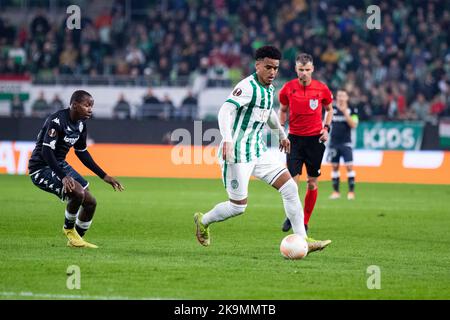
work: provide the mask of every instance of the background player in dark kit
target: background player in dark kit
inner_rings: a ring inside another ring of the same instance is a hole
[[[88,189],[89,183],[64,160],[71,147],[75,148],[75,153],[83,164],[117,191],[123,191],[123,186],[116,179],[108,175],[95,163],[87,149],[87,128],[84,120],[91,118],[94,101],[92,97],[87,91],[77,90],[71,96],[69,108],[58,111],[48,117],[38,135],[35,149],[33,151],[28,165],[29,173],[33,183],[42,190],[56,195],[63,200],[67,201],[63,231],[69,240],[67,245],[73,247],[82,247],[97,248],[97,246],[86,241],[82,237],[91,225],[97,202]]]
[[[328,158],[332,165],[332,174],[333,192],[330,196],[330,199],[336,199],[340,198],[339,186],[340,180],[339,164],[341,156],[344,160],[344,163],[347,169],[348,186],[349,190],[347,195],[347,199],[352,200],[355,198],[354,187],[355,189],[355,173],[353,170],[353,154],[351,136],[351,130],[357,127],[358,123],[358,110],[355,108],[351,108],[348,103],[349,99],[348,93],[344,90],[337,90],[336,105],[333,105],[333,114],[332,129],[330,139]]]

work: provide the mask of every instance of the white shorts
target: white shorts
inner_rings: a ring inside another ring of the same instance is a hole
[[[287,172],[286,164],[281,163],[279,159],[270,152],[264,152],[257,160],[247,163],[228,163],[221,161],[223,182],[230,199],[235,200],[242,200],[247,198],[248,194],[248,186],[251,175],[271,185],[285,172]]]

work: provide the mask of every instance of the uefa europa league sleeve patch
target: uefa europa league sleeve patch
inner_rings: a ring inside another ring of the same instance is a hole
[[[242,89],[238,88],[236,88],[232,93],[233,96],[240,96],[242,93]]]
[[[48,135],[53,138],[56,137],[56,133],[57,134],[55,129],[53,128],[48,131]]]

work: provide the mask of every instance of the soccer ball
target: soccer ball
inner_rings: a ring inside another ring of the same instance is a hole
[[[306,239],[296,234],[290,234],[283,239],[280,245],[280,251],[283,256],[288,259],[301,259],[307,256],[308,250],[308,245]]]

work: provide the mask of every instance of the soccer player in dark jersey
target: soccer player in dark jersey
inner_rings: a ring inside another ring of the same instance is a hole
[[[55,194],[62,200],[67,201],[63,231],[69,240],[67,245],[73,247],[80,247],[97,248],[97,246],[86,241],[82,238],[91,224],[96,207],[96,201],[88,189],[89,183],[64,160],[71,147],[75,148],[75,153],[83,164],[117,191],[122,191],[123,187],[120,182],[108,175],[95,163],[87,149],[86,139],[87,131],[85,121],[91,117],[94,101],[92,97],[87,91],[77,90],[71,96],[69,108],[58,111],[48,117],[38,135],[36,144],[28,164],[29,174],[34,185],[47,192]]]
[[[351,130],[357,127],[358,123],[358,118],[357,109],[349,107],[348,103],[349,99],[348,93],[344,90],[338,90],[336,98],[336,106],[333,106],[333,114],[332,129],[330,140],[328,158],[332,165],[332,176],[333,192],[330,196],[330,199],[336,199],[340,198],[339,186],[340,180],[339,164],[341,156],[344,160],[344,163],[347,169],[348,186],[349,190],[347,195],[347,199],[352,200],[355,198],[354,190],[355,186],[355,173],[353,170],[353,154],[351,138]]]
[[[332,120],[332,105],[333,97],[331,92],[325,84],[311,77],[314,70],[313,59],[311,55],[304,53],[297,55],[295,67],[298,77],[286,83],[279,92],[280,109],[278,114],[282,125],[286,123],[289,115],[289,139],[291,143],[291,152],[287,156],[287,167],[292,177],[298,182],[302,169],[303,164],[305,164],[307,173],[307,190],[304,205],[304,222],[306,230],[316,202],[318,191],[318,179],[320,172],[322,160]],[[291,227],[290,220],[286,219],[281,230],[287,232]],[[322,117],[322,108],[326,109],[326,114],[324,124]]]

